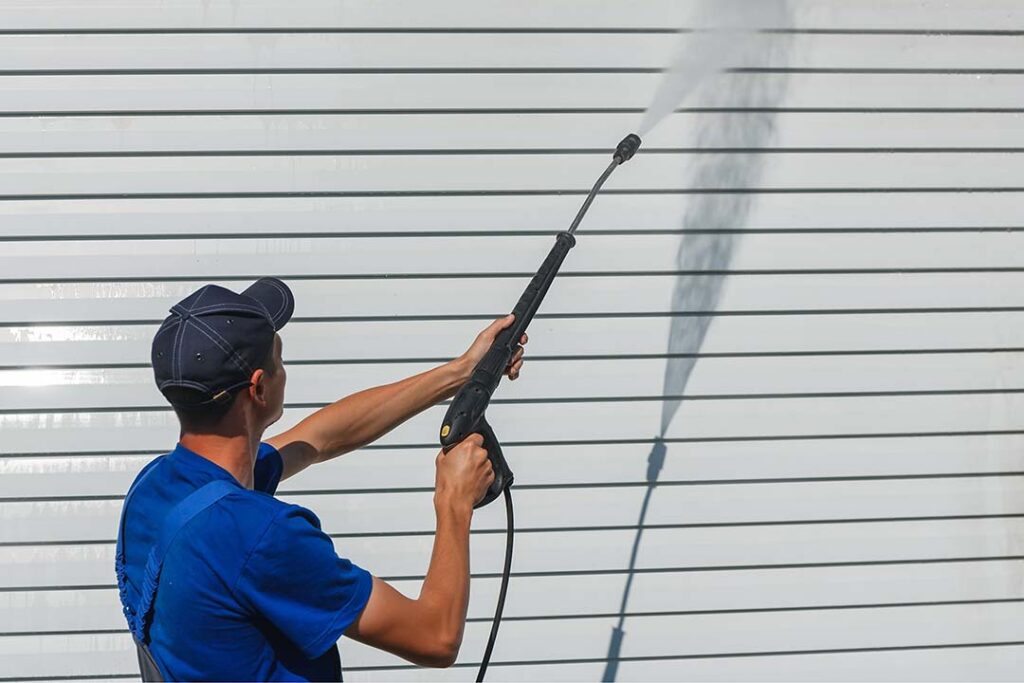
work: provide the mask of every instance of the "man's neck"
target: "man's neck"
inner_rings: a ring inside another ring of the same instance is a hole
[[[244,434],[231,435],[182,433],[179,440],[182,446],[216,464],[227,471],[244,487],[251,490],[254,485],[254,466],[259,445],[259,438]]]

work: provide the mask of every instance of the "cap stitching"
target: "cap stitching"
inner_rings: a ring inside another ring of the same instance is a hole
[[[240,370],[250,373],[253,371],[251,368],[223,336],[218,333],[215,329],[198,319],[193,319],[189,321],[202,333],[228,355],[228,360],[232,361]]]
[[[274,288],[282,297],[281,305],[279,307],[277,313],[271,316],[276,324],[277,317],[286,309],[289,297],[282,287],[274,279],[265,279],[265,282]]]
[[[212,286],[207,284],[198,291],[198,295],[193,303],[192,307],[188,310],[192,311],[195,310],[197,306],[205,295],[211,290]]]
[[[211,394],[215,391],[205,384],[186,380],[175,381],[171,380],[167,380],[157,385],[161,392],[168,388],[192,388]],[[233,392],[250,384],[250,380],[246,379],[235,383],[218,390],[218,394],[221,391]],[[191,405],[195,406],[209,404],[215,400],[212,396],[203,401],[193,403],[180,401],[176,403],[164,395],[172,405]]]
[[[262,306],[258,307],[240,303],[233,303],[231,304],[215,304],[193,310],[189,312],[194,316],[215,312],[223,312],[240,311],[257,313],[262,316],[269,317],[269,312]]]
[[[186,324],[186,320],[181,318],[172,344],[171,351],[172,377],[180,380],[182,376],[180,366],[180,341],[183,335]]]
[[[183,379],[178,380],[168,379],[158,384],[158,389],[162,390],[168,386],[194,388],[208,392],[212,392],[212,390],[207,384]]]
[[[247,295],[247,297],[257,303],[262,313],[266,318],[276,329],[276,325],[270,311],[264,303],[258,299]]]
[[[171,331],[171,324],[177,323],[181,320],[168,318],[164,320],[164,321],[158,329],[154,336],[154,342],[163,334]]]

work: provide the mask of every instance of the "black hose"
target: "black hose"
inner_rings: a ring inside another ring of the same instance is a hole
[[[506,509],[507,529],[504,565],[495,613],[487,645],[481,662],[476,681],[480,683],[484,680],[496,639],[502,616],[510,575],[513,549],[514,531],[514,521],[513,506],[510,488],[506,487],[503,491]]]

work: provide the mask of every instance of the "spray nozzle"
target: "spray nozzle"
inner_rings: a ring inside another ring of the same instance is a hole
[[[632,158],[641,145],[641,139],[636,133],[631,133],[624,138],[617,146],[612,157],[620,164],[625,162]]]

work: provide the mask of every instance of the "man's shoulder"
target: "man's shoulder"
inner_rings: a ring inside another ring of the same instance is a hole
[[[293,506],[269,494],[236,486],[210,507],[206,514],[199,515],[191,522],[192,531],[206,534],[230,533],[248,546],[255,544],[269,527],[279,518],[288,513]]]
[[[284,502],[267,493],[247,489],[230,480],[233,485],[230,490],[188,521],[186,525],[188,536],[207,548],[230,547],[245,549],[253,547],[278,516],[287,514],[288,510],[297,507]],[[148,542],[155,542],[162,529],[161,522],[191,495],[213,481],[230,481],[225,479],[211,479],[205,482],[176,482],[176,472],[164,455],[157,458],[141,471],[132,487],[131,501],[126,509],[126,526],[136,528]]]

